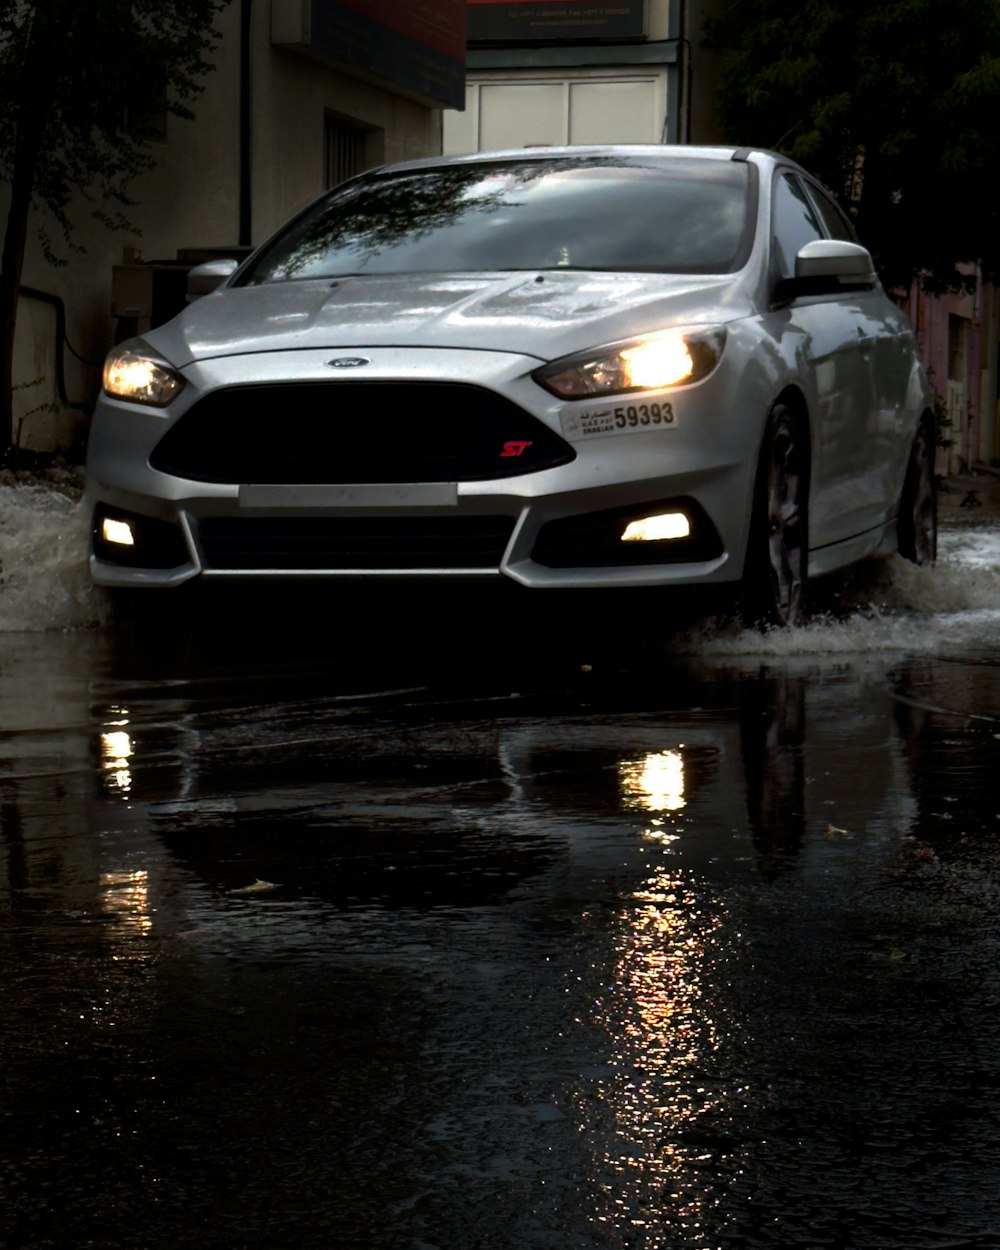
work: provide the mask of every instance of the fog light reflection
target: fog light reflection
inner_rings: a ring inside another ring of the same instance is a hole
[[[685,792],[684,765],[680,749],[649,754],[638,760],[628,760],[620,762],[619,771],[623,793],[629,805],[653,811],[678,811],[686,805]]]
[[[124,796],[128,796],[132,783],[130,761],[133,754],[133,745],[131,737],[125,729],[117,728],[110,728],[101,734],[101,766],[106,782],[110,789]],[[119,719],[108,723],[115,726],[128,725],[127,719]]]

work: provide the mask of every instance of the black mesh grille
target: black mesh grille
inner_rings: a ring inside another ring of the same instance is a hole
[[[309,517],[305,518],[206,518],[200,524],[200,535],[207,568],[249,570],[262,568],[312,570],[497,568],[513,529],[513,520],[505,517],[377,517],[343,518]]]
[[[209,394],[188,411],[157,445],[150,460],[155,469],[190,479],[231,484],[284,483],[320,484],[491,480],[530,472],[571,461],[576,454],[568,444],[516,405],[494,393],[471,385],[428,383],[352,383],[332,382],[226,388]]]

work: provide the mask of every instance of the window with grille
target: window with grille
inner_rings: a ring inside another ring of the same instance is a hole
[[[368,130],[345,121],[335,116],[327,115],[325,126],[325,179],[327,188],[331,188],[352,177],[367,167]]]

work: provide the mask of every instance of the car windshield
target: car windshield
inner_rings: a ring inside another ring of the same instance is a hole
[[[685,274],[733,272],[745,263],[751,239],[753,199],[749,166],[739,161],[682,159],[649,161],[585,156],[486,163],[474,162],[361,178],[330,194],[292,222],[257,258],[240,278],[241,285],[365,274],[382,274],[567,269]]]

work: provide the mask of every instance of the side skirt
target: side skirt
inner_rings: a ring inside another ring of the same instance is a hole
[[[809,551],[808,572],[810,578],[821,577],[868,558],[893,554],[897,549],[896,524],[894,518],[878,527],[847,539]]]

